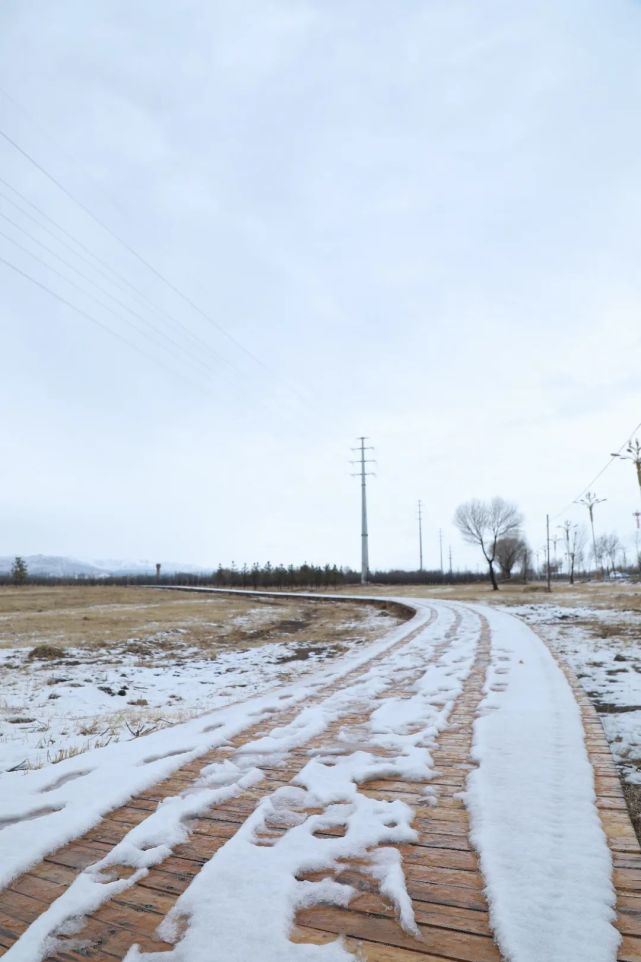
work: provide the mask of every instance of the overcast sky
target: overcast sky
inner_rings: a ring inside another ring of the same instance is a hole
[[[0,9],[0,128],[98,219],[94,220],[6,140],[0,137],[0,256],[27,276],[0,262],[3,331],[0,370],[2,461],[0,554],[42,553],[203,563],[312,561],[359,565],[359,486],[348,463],[356,435],[370,435],[378,463],[370,487],[371,566],[417,566],[416,500],[424,501],[426,565],[438,564],[438,527],[457,564],[474,557],[452,528],[453,511],[463,500],[500,494],[521,506],[533,548],[543,544],[545,518],[583,520],[580,508],[567,508],[641,419],[639,383],[641,283],[641,3],[626,0],[280,0],[5,0]],[[597,508],[597,524],[633,543],[633,511],[641,507],[632,464],[615,462],[593,487],[607,502]]]

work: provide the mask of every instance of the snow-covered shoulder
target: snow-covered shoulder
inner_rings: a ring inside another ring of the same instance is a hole
[[[474,757],[478,765],[468,777],[467,800],[471,817],[473,843],[479,852],[495,934],[505,957],[516,962],[614,962],[620,937],[613,924],[615,896],[612,880],[612,860],[596,807],[593,769],[588,757],[580,712],[569,683],[545,644],[527,625],[509,614],[478,606],[491,625],[492,655],[481,711],[474,728]]]

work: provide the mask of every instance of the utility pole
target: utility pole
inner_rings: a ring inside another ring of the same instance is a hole
[[[368,438],[364,436],[359,436],[360,445],[352,450],[358,452],[360,456],[357,460],[353,460],[349,463],[360,465],[360,470],[353,475],[361,478],[361,584],[367,584],[369,573],[368,531],[367,512],[366,478],[374,473],[367,471],[367,465],[375,462],[367,457],[367,452],[373,450],[373,446],[366,446],[365,442]]]
[[[636,527],[638,530],[641,526],[640,523],[641,516],[641,512],[637,511],[632,513],[634,518],[635,518],[636,523]]]
[[[599,563],[597,555],[596,541],[594,523],[594,509],[597,504],[602,503],[608,499],[598,499],[595,494],[588,491],[584,497],[574,502],[577,504],[583,504],[588,510],[592,536],[593,550],[595,566],[595,570]]]
[[[630,440],[626,448],[626,454],[622,454],[615,452],[610,455],[614,458],[618,458],[631,461],[635,464],[640,496],[641,494],[641,444],[637,438],[634,441]]]
[[[422,572],[423,570],[423,552],[422,529],[422,502],[419,498],[418,503],[418,522],[419,544],[419,571]]]
[[[549,513],[546,516],[546,548],[547,570],[547,591],[550,592],[551,590],[551,580],[550,557],[550,536]]]
[[[443,564],[443,548],[442,529],[439,529],[439,540],[440,562],[440,570],[442,574],[444,573]]]
[[[452,561],[452,548],[450,544],[449,549],[449,573],[451,577],[453,572]]]

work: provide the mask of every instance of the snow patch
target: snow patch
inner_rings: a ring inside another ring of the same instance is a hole
[[[24,772],[5,772],[0,775],[0,844],[3,854],[0,870],[0,887],[4,886],[50,852],[85,833],[110,811],[122,805],[131,797],[172,774],[175,770],[215,748],[220,747],[249,727],[278,715],[283,709],[282,695],[288,695],[287,708],[318,699],[319,691],[359,668],[429,622],[432,613],[418,603],[412,620],[396,628],[383,638],[296,683],[158,732],[84,753],[81,767],[77,759],[71,758],[56,764],[54,780],[51,768]],[[323,730],[335,708],[346,707],[353,695],[374,698],[389,682],[381,665],[375,662],[360,682],[331,696],[332,708],[324,710],[315,706],[304,710],[292,726],[276,729],[264,741],[256,740],[251,750],[256,754],[286,750]],[[38,817],[38,832],[24,815],[42,808],[42,791],[47,791],[48,812]]]

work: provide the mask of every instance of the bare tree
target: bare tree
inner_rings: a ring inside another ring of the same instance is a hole
[[[606,567],[608,576],[616,571],[618,556],[622,546],[619,538],[617,534],[614,532],[600,536],[597,540],[597,547],[600,557],[606,560]]]
[[[512,571],[516,564],[521,561],[527,549],[524,539],[518,535],[514,535],[502,538],[497,542],[496,549],[496,559],[500,567],[502,576],[508,580],[512,577]]]
[[[567,564],[568,575],[570,584],[574,584],[574,576],[577,563],[582,557],[586,539],[586,532],[584,527],[570,521],[566,519],[560,527],[563,532],[563,540]]]
[[[474,499],[459,506],[456,511],[454,521],[464,540],[480,547],[489,569],[489,575],[493,590],[498,590],[494,566],[497,555],[498,542],[511,536],[517,536],[523,520],[522,515],[516,505],[496,496],[489,503]]]

